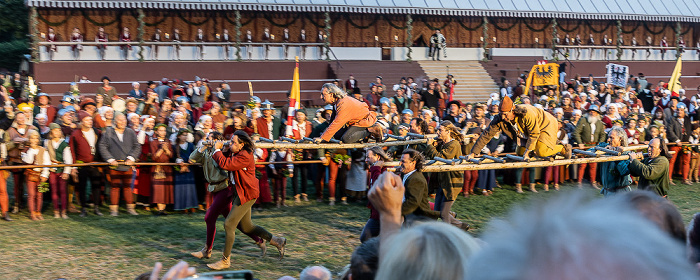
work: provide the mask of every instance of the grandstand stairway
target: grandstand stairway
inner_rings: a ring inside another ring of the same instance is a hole
[[[485,102],[489,97],[492,92],[498,92],[498,87],[487,71],[483,68],[479,61],[419,61],[420,66],[430,78],[439,78],[441,85],[447,77],[447,66],[449,66],[449,73],[453,75],[458,82],[455,88],[455,94],[454,99],[469,103],[481,102]]]
[[[362,93],[365,94],[369,93],[369,84],[375,81],[376,76],[382,76],[384,84],[387,86],[387,91],[386,96],[392,96],[395,94],[392,89],[393,85],[399,82],[401,77],[413,77],[417,83],[427,75],[417,62],[395,61],[331,61],[329,66],[334,72],[336,77],[341,80],[341,86],[347,80],[349,75],[353,74],[355,78],[358,82]]]

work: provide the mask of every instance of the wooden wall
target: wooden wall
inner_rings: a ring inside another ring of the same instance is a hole
[[[406,46],[406,15],[344,14],[331,14],[331,46]],[[79,27],[87,40],[93,40],[97,30],[96,23],[104,26],[111,40],[116,40],[123,26],[130,27],[132,34],[136,35],[138,24],[136,10],[96,10],[40,9],[39,31],[45,33],[50,24],[55,26],[56,31],[63,39],[67,39],[73,27]],[[210,41],[215,41],[215,33],[222,33],[222,29],[228,29],[231,36],[235,36],[235,13],[231,11],[166,11],[146,10],[145,38],[148,40],[158,26],[164,33],[172,33],[173,28],[179,28],[184,40],[192,40],[198,28],[204,29]],[[289,28],[292,41],[297,41],[301,29],[305,29],[307,34],[307,42],[316,42],[318,31],[323,30],[325,17],[322,13],[267,13],[242,12],[242,36],[250,29],[257,41],[261,40],[263,29],[268,27],[275,36],[275,41],[280,42],[284,27]],[[436,28],[441,28],[450,47],[480,47],[483,30],[480,26],[483,18],[473,17],[442,17],[414,15],[412,34],[414,45],[425,43]],[[493,47],[493,36],[497,38],[496,47],[532,47],[538,37],[540,47],[550,44],[552,39],[551,19],[489,18],[488,31],[485,40],[489,40],[489,46]],[[589,34],[593,34],[597,42],[601,42],[604,34],[613,40],[617,35],[616,21],[591,21],[558,19],[558,36],[563,40],[566,33],[573,38],[579,33],[586,43]],[[640,22],[622,21],[622,27],[625,44],[629,45],[633,35],[642,45],[647,35],[651,35],[656,46],[665,35],[671,46],[675,45],[675,23],[665,22]],[[699,24],[683,23],[680,28],[687,46],[694,46],[700,34]],[[374,42],[377,35],[379,42]]]

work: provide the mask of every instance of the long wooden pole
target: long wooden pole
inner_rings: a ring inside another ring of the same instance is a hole
[[[348,149],[357,148],[382,147],[408,145],[416,144],[427,143],[428,139],[418,139],[414,140],[398,141],[393,141],[381,143],[355,143],[347,144],[323,143],[319,144],[313,143],[301,143],[297,144],[288,142],[282,142],[276,141],[275,143],[271,143],[259,142],[255,144],[256,148],[270,148],[285,149],[289,148],[294,149]]]

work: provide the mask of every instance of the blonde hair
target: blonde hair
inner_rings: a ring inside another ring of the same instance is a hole
[[[467,261],[481,247],[476,239],[463,231],[447,223],[435,222],[427,222],[405,230],[399,233],[381,247],[388,248],[381,257],[378,271],[375,279],[394,279],[398,280],[413,279],[419,280],[446,279],[464,279],[467,272]]]

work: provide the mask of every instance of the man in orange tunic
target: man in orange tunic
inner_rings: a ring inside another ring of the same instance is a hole
[[[339,139],[344,143],[355,143],[363,140],[370,136],[376,140],[381,141],[383,137],[383,130],[380,125],[375,125],[377,118],[376,112],[370,111],[367,104],[349,96],[334,84],[328,83],[323,85],[322,89],[321,98],[328,104],[333,105],[333,111],[330,124],[320,137],[315,139],[315,142],[329,141],[333,138]]]

